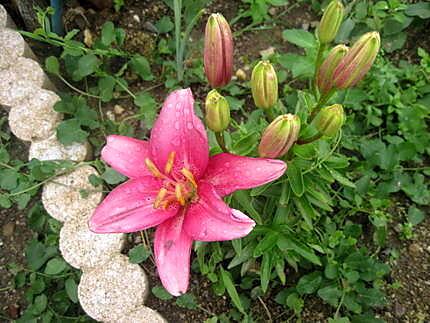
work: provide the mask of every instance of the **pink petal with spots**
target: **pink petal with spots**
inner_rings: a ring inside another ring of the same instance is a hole
[[[102,150],[101,155],[103,160],[110,165],[113,169],[130,178],[137,178],[150,175],[150,173],[145,165],[144,160],[149,157],[149,143],[145,141],[124,136],[114,135],[107,136],[107,143]]]
[[[205,241],[220,241],[236,239],[247,235],[255,226],[255,222],[239,211],[228,207],[219,196],[211,185],[200,181],[198,193],[199,195],[199,201],[191,205],[186,215],[184,225],[185,230],[194,240]]]
[[[207,166],[209,156],[208,151],[208,144],[206,132],[202,123],[199,118],[195,115],[193,106],[194,101],[190,88],[175,91],[169,95],[165,102],[158,118],[155,123],[151,133],[150,146],[151,157],[160,170],[164,169],[170,152],[177,152],[173,169],[177,174],[184,167],[188,168],[194,175],[197,179],[202,176]]]
[[[151,177],[142,177],[142,178],[130,180],[114,189],[103,201],[96,209],[89,221],[90,230],[96,233],[107,233],[134,232],[153,227],[163,222],[177,214],[178,210],[178,206],[173,205],[165,210],[161,209],[154,209],[153,204],[156,196],[161,186],[161,181]]]
[[[226,153],[222,153],[211,157],[203,180],[212,184],[219,195],[224,196],[229,194],[237,190],[247,189],[263,185],[275,180],[284,174],[286,168],[286,164],[280,160],[261,158],[244,157]]]
[[[175,296],[179,296],[187,291],[189,282],[190,261],[191,249],[193,240],[187,234],[183,229],[183,224],[184,216],[181,214],[166,221],[158,226],[156,230],[154,244],[154,250],[157,268],[162,284],[169,293]]]

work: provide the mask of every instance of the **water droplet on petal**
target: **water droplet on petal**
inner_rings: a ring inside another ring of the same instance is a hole
[[[187,128],[190,130],[192,130],[194,127],[192,123],[191,122],[187,122]]]
[[[180,126],[179,121],[176,121],[174,125],[175,129],[178,130],[180,129]]]

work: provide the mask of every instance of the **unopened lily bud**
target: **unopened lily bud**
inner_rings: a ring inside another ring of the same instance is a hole
[[[323,15],[318,28],[318,37],[321,44],[327,44],[333,41],[337,35],[338,31],[343,19],[344,12],[344,8],[340,0],[333,0],[326,8]]]
[[[298,116],[290,114],[286,114],[277,117],[264,131],[258,150],[261,157],[276,158],[285,155],[297,140],[300,130],[301,122]]]
[[[266,109],[272,108],[276,104],[278,100],[278,82],[276,73],[272,65],[269,61],[260,61],[254,68],[252,72],[251,79],[251,86],[252,94],[254,101],[255,105],[259,108]]]
[[[319,91],[323,95],[329,92],[333,87],[333,75],[335,70],[342,58],[346,55],[348,51],[348,47],[344,45],[338,45],[332,48],[327,57],[322,64],[318,70],[316,80]]]
[[[229,25],[225,18],[220,14],[212,14],[207,21],[205,32],[204,53],[204,68],[209,84],[214,88],[218,88],[226,85],[230,82],[233,72],[233,42],[232,33]]]
[[[345,120],[345,116],[344,111],[342,105],[338,104],[334,104],[334,105],[322,108],[318,114],[316,115],[311,124],[319,132],[324,135],[328,137],[332,137],[336,135],[343,125]]]
[[[378,32],[370,32],[361,36],[359,40],[355,42],[346,55],[340,61],[334,72],[333,78],[335,88],[344,89],[352,87],[362,80],[371,67],[377,55],[380,48],[380,36]]]
[[[205,118],[208,128],[215,132],[221,132],[225,130],[228,126],[230,122],[230,110],[228,102],[225,97],[221,95],[214,89],[208,93],[205,104],[206,115]]]

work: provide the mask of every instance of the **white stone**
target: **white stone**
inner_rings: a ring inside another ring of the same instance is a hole
[[[26,141],[32,141],[45,139],[50,137],[55,133],[57,125],[62,120],[62,115],[54,110],[53,109],[54,104],[61,99],[53,92],[45,90],[34,91],[34,95],[23,99],[20,104],[12,107],[9,114],[9,125],[12,132],[19,138]]]
[[[20,80],[10,81],[4,78],[0,78],[0,105],[2,105],[11,108],[9,107],[15,106],[21,103],[21,101],[27,98],[34,96],[36,91],[39,89],[30,81],[26,80]]]
[[[30,96],[32,92],[38,88],[43,88],[51,90],[55,90],[55,88],[38,63],[31,59],[23,57],[19,57],[14,64],[5,69],[0,70],[0,104],[11,106],[18,103],[17,101],[26,97]],[[28,83],[33,84],[33,90]],[[23,91],[23,88],[28,91]]]
[[[36,59],[34,54],[26,43],[24,39],[19,32],[7,28],[3,28],[5,29],[0,29],[0,42],[1,46],[0,53],[0,69],[6,68],[15,64],[17,58],[23,56],[31,58]]]
[[[80,303],[85,312],[95,320],[107,322],[117,322],[126,315],[141,307],[148,293],[148,282],[145,274],[139,265],[129,263],[128,258],[122,254],[114,257],[107,263],[103,266],[87,272],[84,271],[78,289],[78,295]]]
[[[131,313],[126,314],[125,316],[116,321],[117,323],[167,323],[167,320],[166,320],[157,312],[148,307],[142,306],[135,311]],[[108,321],[111,322],[115,322],[115,321]]]
[[[74,143],[70,145],[65,146],[58,141],[55,134],[47,139],[39,141],[32,142],[29,151],[29,160],[35,158],[41,160],[70,160],[78,162],[86,160],[89,154],[90,148],[89,143]]]
[[[15,28],[16,27],[14,23],[8,14],[5,8],[1,5],[0,6],[0,28],[4,28],[6,27],[11,28]]]
[[[42,194],[42,201],[45,208],[51,216],[60,221],[65,221],[74,217],[81,217],[86,216],[92,213],[100,202],[102,198],[102,192],[89,183],[88,178],[91,175],[97,175],[97,171],[92,166],[82,166],[70,173],[56,178],[44,186]],[[83,190],[87,192],[88,196],[83,197],[80,192]]]
[[[91,214],[80,218],[76,217],[68,219],[65,223],[60,232],[59,247],[63,257],[69,264],[76,268],[86,270],[96,267],[100,267],[106,263],[112,256],[119,255],[123,247],[125,240],[125,234],[97,234],[90,231],[87,222],[88,219]]]

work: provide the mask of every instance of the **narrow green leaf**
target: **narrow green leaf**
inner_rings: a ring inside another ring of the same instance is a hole
[[[240,298],[234,285],[229,272],[226,271],[222,268],[220,268],[221,277],[224,285],[233,303],[240,312],[245,315],[246,314],[244,309]]]
[[[240,191],[236,191],[233,195],[233,198],[238,202],[247,213],[249,215],[255,220],[257,224],[262,224],[263,222],[260,215],[257,210],[253,207],[251,199],[248,192],[244,190],[238,190]]]
[[[262,260],[260,276],[261,282],[262,291],[265,293],[266,292],[268,288],[271,275],[272,264],[271,263],[271,253],[265,253],[263,256]]]
[[[272,231],[265,235],[259,242],[254,250],[253,255],[255,258],[260,256],[264,253],[270,250],[276,245],[279,235],[279,233],[277,232]]]
[[[294,164],[295,163],[289,163],[287,171],[287,175],[289,180],[290,186],[293,192],[296,196],[302,196],[305,190],[304,185],[303,177],[301,169]]]

